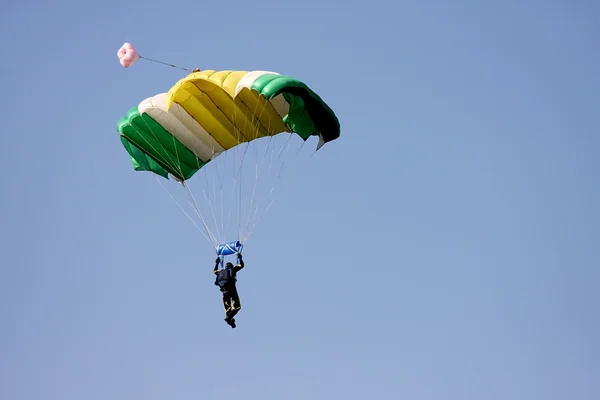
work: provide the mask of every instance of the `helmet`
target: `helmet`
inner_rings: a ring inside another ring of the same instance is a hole
[[[233,264],[231,262],[227,262],[226,264],[226,268],[233,268]]]

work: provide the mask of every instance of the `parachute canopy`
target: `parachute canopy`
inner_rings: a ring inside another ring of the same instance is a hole
[[[208,70],[193,72],[176,83],[169,91],[146,99],[132,109],[116,124],[123,144],[129,154],[134,170],[149,171],[166,178],[170,174],[181,182],[191,178],[195,173],[221,153],[243,143],[285,132],[295,133],[305,140],[312,136],[319,136],[318,148],[340,136],[340,124],[332,109],[304,83],[291,77],[268,71],[221,71]]]

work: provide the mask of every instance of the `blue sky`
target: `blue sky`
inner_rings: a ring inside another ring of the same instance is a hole
[[[597,399],[600,394],[600,295],[598,291],[600,256],[599,125],[597,115],[600,98],[599,4],[589,1],[472,1],[336,2],[231,1],[223,4],[196,2],[101,2],[87,6],[75,1],[37,2],[24,0],[0,5],[1,88],[3,190],[0,198],[2,253],[0,284],[0,398],[13,400],[176,399],[361,399],[383,397],[416,399]],[[119,64],[115,53],[124,41],[131,41],[142,54],[184,66],[211,69],[268,69],[303,79],[331,105],[342,123],[342,136],[289,173],[289,181],[243,251],[248,266],[240,274],[239,288],[243,306],[235,331],[224,324],[219,294],[212,281],[213,250],[148,174],[133,171],[115,130],[116,121],[138,102],[167,88],[183,76],[182,71],[142,61],[125,71]]]

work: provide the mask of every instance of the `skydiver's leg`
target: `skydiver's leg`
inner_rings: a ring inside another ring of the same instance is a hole
[[[236,328],[235,321],[233,318],[230,314],[232,310],[232,298],[231,293],[226,291],[227,292],[223,292],[223,303],[226,315],[225,322],[233,328]]]
[[[241,308],[241,304],[240,300],[239,295],[236,288],[235,288],[229,292],[230,297],[230,305],[231,307],[228,313],[228,318],[232,319],[233,321],[234,316],[239,312]]]
[[[229,314],[231,310],[231,298],[229,293],[227,292],[223,292],[222,296],[222,300],[224,308],[225,313],[227,318],[225,319],[229,319]]]

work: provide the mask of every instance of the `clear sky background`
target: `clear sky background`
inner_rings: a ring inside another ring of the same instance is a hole
[[[0,398],[7,400],[206,399],[389,399],[582,400],[600,399],[600,219],[599,204],[600,4],[592,1],[405,1],[335,2],[331,1],[125,2],[33,1],[3,2],[0,8],[2,163],[0,295]],[[134,171],[115,131],[116,121],[141,100],[166,89],[183,76],[182,71],[142,61],[127,70],[120,66],[115,53],[125,40],[132,42],[144,55],[195,69],[268,69],[303,79],[331,105],[342,123],[341,139],[329,144],[288,175],[290,180],[244,250],[247,265],[238,282],[243,305],[235,331],[224,323],[219,291],[213,284],[214,251],[149,174]]]

